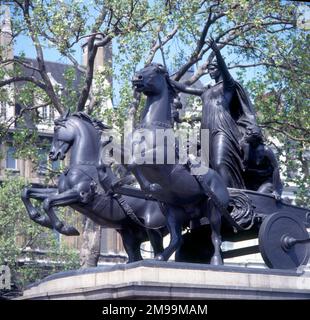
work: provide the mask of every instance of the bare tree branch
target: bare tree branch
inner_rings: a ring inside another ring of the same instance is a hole
[[[162,47],[171,40],[178,31],[179,26],[177,25],[176,25],[171,32],[167,34],[167,36],[163,39],[161,39],[161,42],[157,43],[158,42],[154,40],[155,43],[153,47],[151,48],[150,53],[147,59],[146,60],[145,64],[147,64],[151,63],[156,53],[160,47]]]
[[[5,137],[8,132],[13,124],[16,123],[17,120],[21,118],[26,111],[30,111],[34,110],[51,105],[51,101],[50,101],[43,104],[32,106],[31,107],[27,106],[23,107],[18,114],[12,117],[6,121],[6,129],[1,128],[0,138],[1,138]]]
[[[275,67],[275,66],[280,67],[282,66],[278,65],[273,64],[275,63],[262,62],[257,62],[259,63],[245,64],[237,64],[229,66],[228,69],[243,68],[248,68],[260,66]]]
[[[16,63],[21,65],[27,68],[35,71],[39,72],[41,71],[37,68],[29,64],[28,64],[20,59],[11,59],[1,60],[0,58],[0,65],[4,66],[8,66],[8,65]]]
[[[294,124],[287,122],[283,122],[275,120],[271,121],[266,121],[260,124],[262,125],[266,125],[277,124],[283,126],[290,127],[294,129],[303,131],[308,135],[310,136],[310,130],[305,128],[306,127],[297,126]]]
[[[310,138],[302,137],[297,137],[293,136],[287,132],[281,129],[273,127],[273,126],[266,125],[260,124],[260,127],[269,129],[269,130],[277,132],[282,134],[292,140],[301,142],[305,142],[309,143],[310,142]]]
[[[228,45],[242,34],[247,33],[257,26],[253,22],[249,22],[232,27],[226,30],[216,37],[216,42],[221,43],[217,46],[221,49]],[[192,84],[196,82],[202,76],[207,73],[206,72],[207,67],[214,57],[214,53],[212,51],[205,62],[200,66],[192,77],[186,81],[186,84]],[[260,26],[282,25],[287,23],[287,21],[270,21],[261,24],[263,25]],[[199,60],[201,60],[204,54],[211,48],[207,47],[200,52],[196,59],[195,64]],[[275,66],[276,64],[272,61],[271,65]],[[264,62],[267,64],[269,62]],[[246,47],[249,49],[249,46]],[[260,50],[259,48],[256,49]]]
[[[90,91],[92,83],[94,72],[94,65],[95,59],[97,52],[98,47],[101,45],[105,45],[104,40],[108,43],[107,39],[112,40],[110,37],[106,37],[99,43],[95,44],[96,39],[96,35],[105,18],[107,14],[107,9],[106,11],[104,5],[100,14],[97,18],[93,27],[92,32],[93,35],[88,39],[87,46],[88,53],[87,56],[87,63],[85,83],[80,94],[77,106],[77,111],[81,111],[84,110]]]
[[[32,24],[29,7],[30,9],[31,1],[29,0],[25,0],[24,5],[18,4],[22,9],[23,13],[30,35],[35,47],[37,55],[37,60],[40,74],[45,84],[45,90],[52,102],[55,107],[59,113],[62,113],[64,109],[59,98],[58,97],[55,92],[52,84],[47,73],[44,58],[43,50],[38,37],[37,33]]]
[[[209,13],[208,18],[203,28],[199,39],[196,44],[196,47],[190,57],[187,63],[184,64],[175,74],[173,78],[177,81],[187,72],[189,68],[193,66],[201,57],[199,59],[199,55],[205,44],[205,41],[209,30],[211,25],[221,18],[225,16],[225,13],[221,13],[214,15],[213,16],[212,7],[209,8]]]
[[[24,81],[33,83],[37,86],[45,91],[47,90],[46,85],[46,84],[36,79],[35,77],[31,76],[18,76],[3,80],[0,81],[0,87],[2,87],[11,84],[11,83],[20,82]]]
[[[86,73],[86,68],[78,63],[76,59],[73,56],[73,55],[68,52],[64,53],[64,54],[73,64],[76,70],[77,70],[83,73]]]

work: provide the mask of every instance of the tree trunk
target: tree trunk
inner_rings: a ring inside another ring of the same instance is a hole
[[[101,227],[88,218],[87,217],[84,225],[83,236],[83,241],[82,246],[80,252],[80,262],[81,268],[95,267],[97,266],[100,255],[101,230]]]

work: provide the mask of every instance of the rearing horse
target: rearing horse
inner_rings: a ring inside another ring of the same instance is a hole
[[[198,177],[193,176],[185,166],[180,164],[171,164],[141,163],[136,156],[140,152],[142,141],[145,154],[153,156],[159,146],[154,144],[157,129],[167,129],[172,128],[171,107],[175,93],[173,88],[170,82],[168,72],[163,66],[153,63],[136,73],[132,81],[136,91],[144,93],[147,97],[145,106],[143,110],[140,124],[133,134],[133,162],[129,167],[137,179],[142,189],[152,194],[153,197],[165,203],[167,222],[167,226],[171,236],[170,245],[156,258],[160,260],[168,260],[171,255],[181,246],[182,240],[182,227],[188,223],[192,212],[198,207],[201,211],[201,216],[207,216],[212,230],[211,237],[215,251],[210,264],[223,264],[220,247],[221,245],[221,211],[219,207],[227,208],[229,200],[229,194],[224,182],[220,176],[214,170],[209,169],[207,173]],[[145,134],[153,137],[154,139],[141,139],[141,135]],[[212,192],[217,201],[210,201],[209,197]],[[207,206],[203,205],[207,202]]]
[[[68,151],[71,150],[71,154],[69,166],[60,176],[58,182],[58,188],[25,188],[22,193],[22,199],[31,219],[43,226],[54,229],[63,234],[71,236],[80,234],[75,228],[60,221],[55,212],[53,207],[62,206],[69,206],[83,214],[102,226],[114,228],[120,233],[130,263],[141,259],[140,245],[143,241],[150,240],[156,255],[163,251],[162,238],[166,222],[157,201],[147,200],[128,197],[117,198],[105,192],[109,190],[114,179],[111,168],[102,166],[98,172],[98,159],[101,133],[99,129],[104,130],[108,128],[100,122],[92,119],[84,113],[80,112],[72,115],[66,114],[59,119],[55,120],[55,124],[53,140],[49,155],[51,160],[64,159]],[[43,215],[31,203],[31,198],[43,201],[43,209],[47,215]],[[139,223],[130,218],[124,207],[124,201],[133,212]]]

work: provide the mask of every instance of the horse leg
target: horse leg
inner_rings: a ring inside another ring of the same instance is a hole
[[[174,206],[166,206],[166,216],[167,226],[170,236],[170,242],[167,248],[160,254],[155,257],[156,260],[165,261],[167,261],[172,254],[178,249],[179,249],[182,244],[182,229],[184,213],[182,209]]]
[[[154,255],[156,256],[160,254],[164,251],[163,244],[163,237],[159,230],[157,230],[147,229],[146,231],[151,244],[154,251]]]
[[[142,241],[139,240],[137,236],[137,231],[134,232],[126,226],[126,229],[123,229],[117,230],[121,236],[125,250],[128,256],[128,262],[126,263],[131,263],[137,261],[143,260],[143,259],[141,255],[141,250],[140,248]]]
[[[229,194],[222,177],[215,171],[210,168],[208,172],[204,177],[204,179],[201,185],[203,190],[205,194],[209,199],[207,209],[207,216],[210,224],[211,230],[211,238],[214,249],[214,254],[212,258],[210,263],[216,265],[223,264],[223,260],[221,254],[221,214],[220,210],[219,205],[223,207],[227,208],[229,201]],[[209,198],[209,192],[213,192],[213,196],[217,198],[218,205],[215,204],[212,199]]]
[[[215,265],[221,265],[223,264],[223,260],[221,254],[221,242],[222,244],[221,237],[221,215],[218,209],[212,204],[209,206],[209,210],[207,210],[207,218],[209,219],[211,230],[211,238],[214,249],[214,255],[212,256],[210,264]]]
[[[26,186],[22,192],[21,198],[27,210],[29,216],[32,220],[41,225],[48,228],[53,229],[53,226],[48,216],[41,216],[37,209],[33,205],[30,200],[32,198],[38,200],[44,201],[49,194],[54,194],[58,191],[57,190],[56,188],[48,188],[44,189],[40,188],[27,188]]]
[[[74,227],[66,225],[65,223],[59,220],[53,209],[54,206],[64,206],[79,202],[80,198],[80,193],[75,190],[68,190],[64,192],[59,194],[52,194],[47,197],[43,203],[43,208],[51,220],[52,224],[57,231],[62,234],[70,236],[75,236],[80,234]]]

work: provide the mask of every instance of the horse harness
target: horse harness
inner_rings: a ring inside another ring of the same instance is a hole
[[[64,174],[67,175],[71,169],[79,170],[81,172],[87,176],[92,180],[90,188],[95,191],[96,188],[98,184],[97,182],[99,181],[98,174],[97,165],[95,162],[87,161],[82,161],[84,162],[79,162],[75,165],[74,166],[68,167],[64,170]],[[111,195],[118,203],[127,216],[140,226],[144,228],[146,228],[146,227],[139,219],[134,212],[132,208],[121,194],[117,194],[113,193]],[[86,166],[91,167],[95,167],[96,171],[96,176],[90,174],[85,170],[82,168]]]

